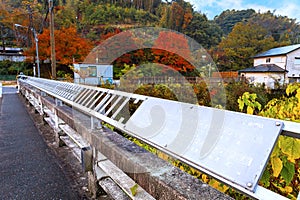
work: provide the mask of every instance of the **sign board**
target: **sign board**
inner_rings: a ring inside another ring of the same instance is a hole
[[[217,177],[224,179],[248,190],[254,191],[256,187],[275,144],[282,129],[282,123],[274,120],[260,117],[211,108],[160,99],[149,98],[145,100],[125,125],[125,130],[150,143],[165,150],[179,158],[201,169],[205,169]]]

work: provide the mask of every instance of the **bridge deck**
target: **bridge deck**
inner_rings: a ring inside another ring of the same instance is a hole
[[[13,88],[7,88],[3,87],[3,96],[0,102],[0,172],[1,176],[0,181],[0,195],[1,199],[80,199],[79,195],[72,187],[69,178],[60,166],[53,153],[44,141],[27,112],[24,106]]]

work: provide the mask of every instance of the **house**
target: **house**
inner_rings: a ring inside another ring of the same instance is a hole
[[[281,84],[285,83],[300,82],[300,43],[295,45],[285,46],[284,47],[274,48],[254,56],[254,67],[247,68],[245,69],[239,70],[239,74],[247,79],[251,83],[263,83],[270,88],[274,88],[276,83]]]
[[[23,49],[21,48],[15,48],[5,47],[7,48],[0,47],[0,61],[4,61],[6,60],[14,62],[24,62],[26,60],[26,56],[23,55]]]
[[[74,83],[90,85],[101,85],[101,84],[106,82],[113,83],[113,66],[111,65],[96,64],[92,63],[93,64],[83,63],[76,63],[78,64],[74,64]]]

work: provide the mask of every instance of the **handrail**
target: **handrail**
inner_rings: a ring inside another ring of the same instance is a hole
[[[138,139],[182,161],[254,198],[259,199],[264,195],[284,199],[284,197],[258,186],[258,182],[262,174],[280,134],[300,139],[300,123],[291,122],[240,113],[167,100],[113,90],[106,89],[32,77],[24,77],[19,79],[20,87],[27,85],[46,93],[51,96],[60,100],[78,110],[92,117],[97,118]],[[136,107],[135,112],[129,107]]]

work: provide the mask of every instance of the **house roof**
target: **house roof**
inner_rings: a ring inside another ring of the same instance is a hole
[[[0,53],[9,54],[9,53],[18,54],[22,54],[23,53],[23,49],[22,48],[18,48],[6,47],[5,49],[2,47],[0,47]]]
[[[282,47],[274,48],[259,54],[255,55],[254,58],[265,57],[281,55],[285,55],[300,48],[300,44],[298,44],[294,45],[286,46]]]
[[[262,64],[257,66],[256,66],[240,70],[239,69],[239,73],[259,73],[268,72],[272,72],[283,73],[288,71],[286,70],[285,70],[274,64]]]

